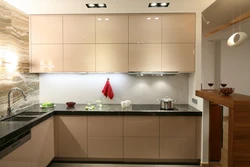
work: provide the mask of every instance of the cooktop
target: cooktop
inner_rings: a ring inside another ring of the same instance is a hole
[[[133,104],[132,106],[132,110],[165,110],[160,108],[160,104]],[[168,109],[171,110],[179,110],[175,108],[173,109]]]

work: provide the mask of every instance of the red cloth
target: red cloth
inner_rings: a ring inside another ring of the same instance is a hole
[[[113,99],[114,95],[113,90],[112,92],[112,88],[110,84],[109,80],[107,80],[105,85],[102,91],[102,92],[104,95],[105,96],[111,98],[109,99]]]

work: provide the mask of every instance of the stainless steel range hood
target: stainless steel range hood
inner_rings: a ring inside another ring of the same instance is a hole
[[[180,73],[177,71],[157,71],[153,72],[143,71],[129,71],[128,75],[129,73],[129,75],[138,76],[163,76],[165,75],[172,76]]]

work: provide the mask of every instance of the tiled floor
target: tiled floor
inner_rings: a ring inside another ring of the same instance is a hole
[[[146,165],[134,164],[136,165],[130,164],[85,164],[69,163],[54,163],[49,166],[50,167],[201,167],[198,165]]]

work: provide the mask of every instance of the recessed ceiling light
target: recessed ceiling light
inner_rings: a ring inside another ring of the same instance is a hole
[[[148,7],[168,7],[170,3],[167,3],[164,2],[160,3],[149,3]]]
[[[110,18],[106,18],[104,19],[108,21],[109,19]]]
[[[150,18],[150,17],[146,19],[148,20],[152,19]]]
[[[150,6],[156,6],[158,4],[156,3],[151,3]]]
[[[87,4],[85,5],[89,8],[107,8],[107,5],[103,3],[98,3],[100,4]]]
[[[106,5],[102,4],[98,4],[99,7],[104,7]]]

